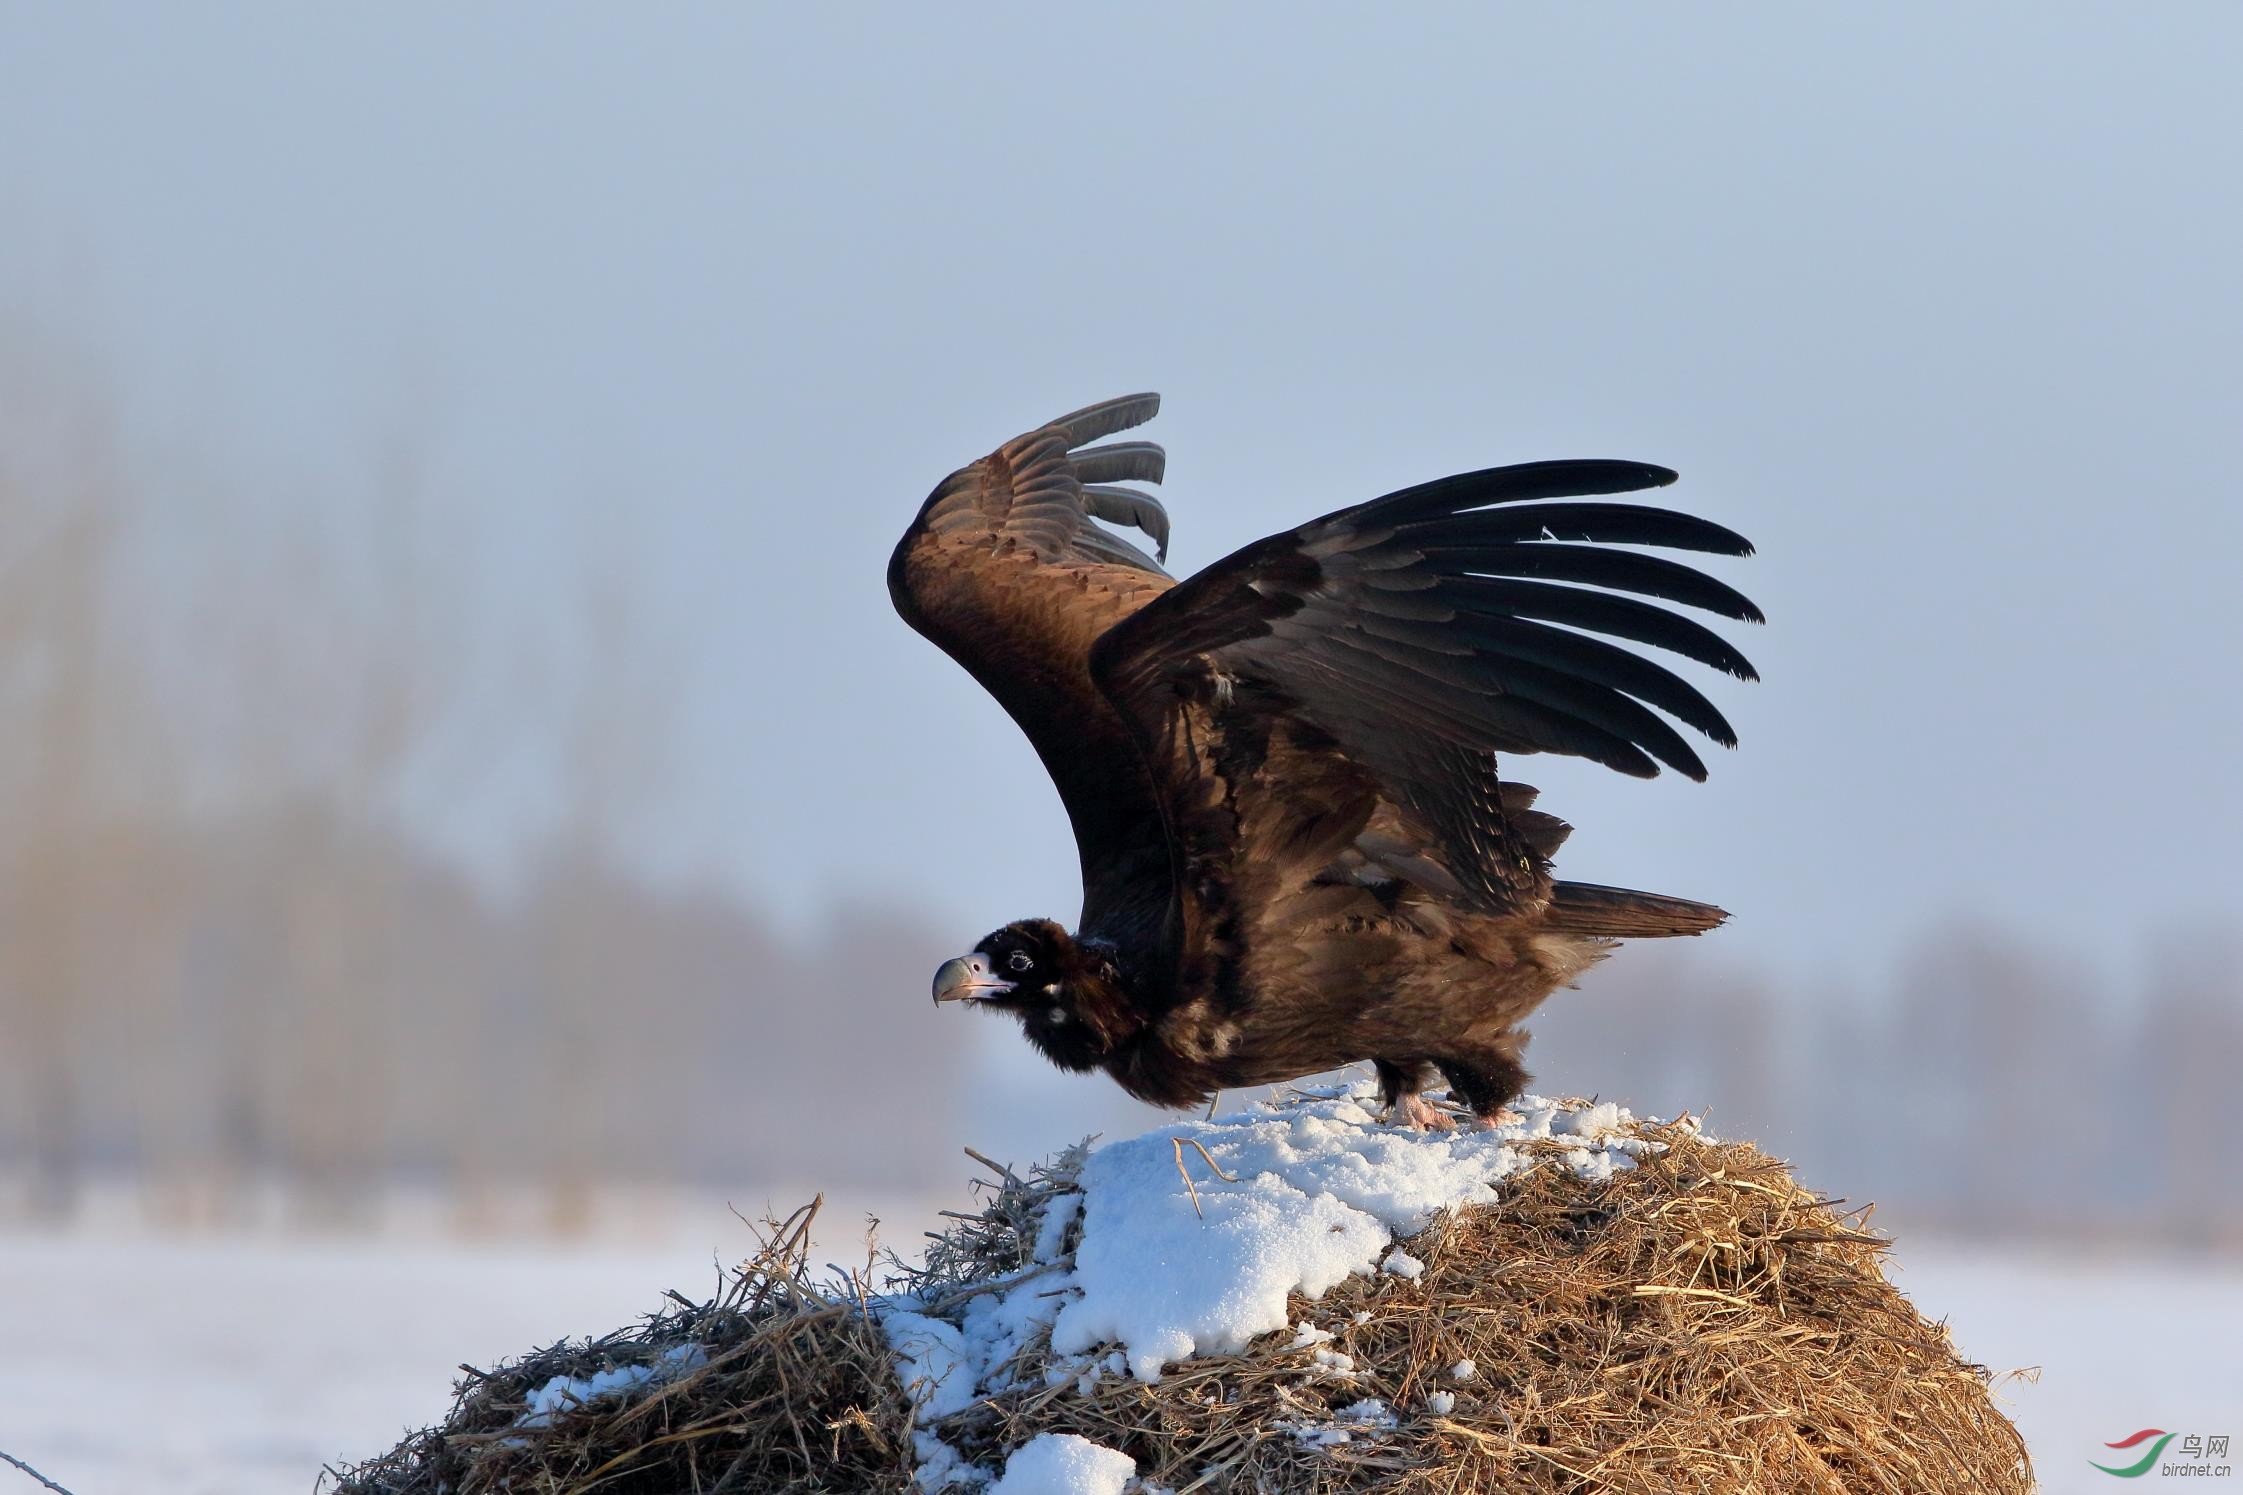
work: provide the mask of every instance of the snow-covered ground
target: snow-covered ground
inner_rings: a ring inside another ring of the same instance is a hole
[[[2230,1467],[2243,1470],[2243,1262],[2103,1253],[2071,1261],[2051,1246],[2027,1249],[1922,1241],[1901,1244],[1895,1280],[1929,1316],[1946,1318],[1963,1352],[1996,1370],[2040,1366],[2038,1383],[2009,1382],[2000,1394],[2027,1439],[2045,1495],[2077,1495],[2123,1488],[2090,1464],[2125,1465],[2140,1453],[2114,1454],[2104,1446],[2147,1428],[2230,1439]],[[2243,1491],[2243,1471],[2224,1478],[2174,1480],[2194,1487]],[[2167,1450],[2168,1461],[2183,1462],[2178,1440]],[[2155,1486],[2163,1478],[2153,1470],[2136,1489]]]
[[[751,1254],[755,1238],[724,1199],[671,1200],[623,1228],[612,1217],[594,1244],[566,1248],[531,1240],[467,1242],[431,1228],[444,1212],[405,1202],[380,1238],[322,1238],[276,1232],[182,1235],[147,1232],[116,1199],[96,1200],[99,1228],[58,1234],[0,1233],[0,1446],[81,1495],[310,1495],[323,1463],[376,1454],[445,1413],[459,1364],[487,1364],[563,1338],[602,1334],[659,1307],[664,1288],[705,1299],[717,1289],[719,1264]],[[882,1240],[915,1241],[943,1203],[844,1197],[820,1214],[822,1260],[861,1264],[865,1215],[880,1216]],[[0,1464],[0,1495],[38,1488]],[[761,1197],[735,1201],[751,1218],[767,1206]],[[772,1203],[803,1197],[786,1189]]]
[[[117,1233],[0,1236],[0,1445],[83,1495],[308,1495],[322,1461],[377,1451],[444,1410],[455,1364],[488,1361],[561,1336],[605,1331],[652,1307],[665,1286],[702,1296],[714,1282],[714,1262],[745,1250],[746,1230],[714,1201],[656,1239],[577,1250],[462,1245],[432,1239],[343,1242],[270,1237],[172,1237]],[[2101,1446],[2146,1427],[2243,1439],[2243,1266],[2109,1255],[2074,1264],[2048,1252],[1917,1241],[1901,1250],[1901,1283],[1930,1314],[1948,1316],[1965,1351],[1998,1367],[2042,1366],[2040,1382],[2006,1388],[2051,1495],[2115,1488],[2088,1461],[2116,1459]],[[886,1235],[913,1240],[932,1204],[917,1213],[890,1205]],[[828,1255],[852,1260],[856,1221],[837,1213]],[[0,1465],[0,1495],[37,1488]]]

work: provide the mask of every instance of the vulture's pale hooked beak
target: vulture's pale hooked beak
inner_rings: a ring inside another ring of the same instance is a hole
[[[933,981],[934,1002],[982,1000],[1012,991],[1015,983],[996,979],[987,957],[977,953],[947,961],[938,968]]]

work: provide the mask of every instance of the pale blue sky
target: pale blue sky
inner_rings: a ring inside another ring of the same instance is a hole
[[[1719,900],[1740,916],[1722,939],[1735,959],[1881,974],[1897,944],[1953,908],[1997,914],[2107,969],[2180,919],[2241,917],[2236,442],[2243,401],[2243,11],[2227,5],[1312,9],[1297,7],[241,7],[0,4],[0,310],[85,350],[116,389],[138,459],[160,481],[178,452],[305,496],[352,491],[387,431],[408,427],[481,606],[560,629],[581,596],[584,553],[618,554],[644,593],[643,630],[674,666],[676,753],[637,840],[660,866],[720,874],[798,920],[856,893],[920,903],[968,941],[1010,916],[1075,911],[1073,852],[1053,793],[1007,720],[888,609],[881,568],[892,541],[935,480],[1023,427],[1106,394],[1161,389],[1178,569],[1376,492],[1474,465],[1565,455],[1639,457],[1681,469],[1672,500],[1753,536],[1761,555],[1725,569],[1770,615],[1745,642],[1766,682],[1712,687],[1744,738],[1703,787],[1535,759],[1513,767],[1578,826],[1565,873]],[[453,840],[488,848],[543,814],[526,770],[423,810]],[[203,499],[183,483],[167,518],[185,535]]]

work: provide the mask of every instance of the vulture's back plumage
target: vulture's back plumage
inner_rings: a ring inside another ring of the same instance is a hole
[[[1008,926],[938,973],[937,991],[1016,1013],[1037,1046],[1067,1068],[1102,1067],[1144,1099],[1186,1105],[1223,1086],[1269,1082],[1372,1059],[1405,1121],[1434,1121],[1416,1093],[1434,1065],[1473,1110],[1491,1114],[1523,1084],[1521,1019],[1620,939],[1703,932],[1726,916],[1692,900],[1554,880],[1550,861],[1570,828],[1496,771],[1502,755],[1562,752],[1647,778],[1665,766],[1702,780],[1706,767],[1674,722],[1730,747],[1736,734],[1708,698],[1677,673],[1611,640],[1651,645],[1747,680],[1752,666],[1720,635],[1663,603],[1759,622],[1751,602],[1700,570],[1623,545],[1750,555],[1735,532],[1673,510],[1601,499],[1673,483],[1671,470],[1619,460],[1542,462],[1459,474],[1359,504],[1249,545],[1181,582],[1100,520],[1141,530],[1165,559],[1169,521],[1159,501],[1128,483],[1161,481],[1166,458],[1152,442],[1108,439],[1153,417],[1159,399],[1144,394],[1091,406],[1012,441],[938,485],[893,553],[889,584],[901,616],[971,672],[1025,731],[1061,793],[1078,841],[1085,897],[1076,935],[1040,919]]]

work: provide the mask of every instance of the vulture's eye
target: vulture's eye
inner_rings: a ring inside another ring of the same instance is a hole
[[[1031,968],[1033,962],[1031,958],[1026,952],[1017,950],[1010,955],[1008,965],[1013,972],[1023,972]]]

